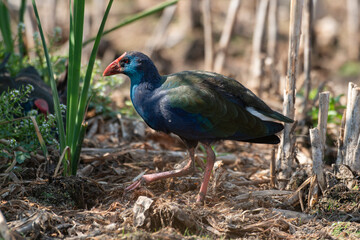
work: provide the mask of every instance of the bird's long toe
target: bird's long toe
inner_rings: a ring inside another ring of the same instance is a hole
[[[140,186],[143,181],[143,178],[142,178],[138,180],[132,183],[132,184],[125,188],[125,192],[133,191],[134,190]]]

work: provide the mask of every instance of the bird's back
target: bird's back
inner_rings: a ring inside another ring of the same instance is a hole
[[[272,143],[278,142],[278,138],[272,135],[282,130],[284,125],[276,122],[262,120],[259,116],[264,113],[267,114],[269,119],[280,121],[291,121],[291,120],[272,110],[249,90],[235,80],[215,73],[200,71],[186,71],[164,76],[164,82],[156,93],[164,97],[158,102],[161,106],[161,113],[167,130],[176,134],[186,139],[201,140],[211,140],[230,139],[244,141]],[[253,112],[261,114],[257,115]]]

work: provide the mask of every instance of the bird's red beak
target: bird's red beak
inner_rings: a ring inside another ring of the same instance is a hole
[[[120,60],[126,55],[126,51],[125,53],[123,53],[120,57],[115,60],[110,64],[108,65],[103,73],[103,76],[108,76],[116,74],[122,73],[122,70],[119,64]]]
[[[41,111],[39,112],[43,113],[46,117],[49,112],[49,107],[47,102],[43,99],[36,99],[34,102],[34,105]]]

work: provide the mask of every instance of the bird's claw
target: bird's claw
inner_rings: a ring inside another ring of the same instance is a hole
[[[132,191],[139,187],[144,181],[144,179],[143,178],[139,178],[141,179],[137,180],[127,187],[126,187],[124,191],[127,192]]]

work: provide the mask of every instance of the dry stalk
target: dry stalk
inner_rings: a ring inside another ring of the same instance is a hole
[[[268,20],[268,26],[267,24],[268,32],[267,30],[268,35],[267,50],[267,56],[271,61],[272,64],[274,64],[277,56],[277,43],[278,23],[277,19],[278,5],[278,0],[271,0],[270,2],[269,0]]]
[[[70,160],[71,156],[70,158],[70,150],[69,146],[66,146],[61,155],[58,162],[53,175],[53,178],[56,178],[62,162],[65,161],[66,161]],[[65,159],[65,154],[67,153],[68,160]]]
[[[318,123],[318,127],[321,144],[322,151],[323,157],[324,155],[326,144],[326,137],[327,123],[328,115],[329,103],[329,99],[330,93],[328,92],[321,92],[319,96],[319,110]]]
[[[269,3],[269,0],[261,0],[258,7],[256,17],[256,22],[253,36],[252,49],[252,71],[253,81],[259,88],[259,95],[261,95],[262,89],[262,83],[261,79],[264,74],[264,55],[262,49],[265,31],[265,26],[267,11]]]
[[[359,136],[360,130],[360,88],[353,83],[349,83],[348,96],[346,114],[345,128],[344,139],[344,146],[345,150],[343,164],[348,165],[351,169],[356,171],[360,170],[360,140]]]
[[[319,188],[317,182],[317,178],[315,174],[311,179],[310,186],[309,185],[308,202],[308,207],[312,207],[318,202],[319,196]]]
[[[285,204],[289,205],[296,206],[298,201],[299,201],[299,194],[297,194],[309,184],[311,183],[311,181],[317,176],[312,176],[308,178],[307,178],[298,188],[294,193],[289,196],[288,197],[285,202]]]
[[[231,0],[231,1],[228,8],[227,16],[225,22],[223,31],[220,39],[219,46],[219,51],[216,56],[214,66],[214,71],[219,73],[222,72],[223,67],[227,50],[232,32],[234,26],[236,21],[236,17],[240,7],[240,0]]]
[[[339,136],[337,142],[337,155],[336,164],[338,165],[343,163],[344,159],[344,154],[345,156],[344,149],[344,139],[345,129],[346,115],[346,111],[344,111],[341,122],[341,124],[339,132]]]
[[[296,89],[295,85],[297,76],[297,69],[296,69],[298,58],[298,53],[301,31],[301,22],[302,16],[303,0],[291,0],[290,24],[290,28],[289,33],[290,37],[289,41],[288,60],[287,73],[286,84],[286,88],[284,91],[284,109],[283,111],[285,115],[293,119],[295,116],[295,97]],[[294,156],[295,142],[295,138],[291,130],[293,125],[294,124],[285,124],[279,148],[278,161],[277,165],[280,170],[280,178],[286,178],[290,177],[292,171],[292,167]]]
[[[312,48],[311,41],[312,43],[313,22],[313,18],[312,20],[313,12],[313,0],[305,0],[304,17],[303,21],[304,27],[304,73],[305,77],[304,82],[304,89],[303,114],[303,119],[306,119],[308,100],[311,87],[311,56]]]
[[[275,188],[276,182],[276,177],[275,160],[276,160],[275,157],[275,146],[272,150],[271,156],[270,169],[270,186],[273,188]]]
[[[210,71],[212,71],[213,67],[214,53],[213,45],[212,26],[211,4],[211,0],[202,0],[203,23],[204,27],[204,32],[205,58],[205,62],[204,66],[205,70]]]
[[[324,192],[326,188],[326,181],[324,173],[324,169],[323,158],[324,157],[323,152],[322,141],[320,136],[320,132],[318,128],[312,128],[314,129],[310,129],[310,134],[312,150],[313,167],[313,171],[317,178],[317,181],[322,192]]]
[[[274,94],[278,95],[280,87],[280,76],[279,71],[276,67],[278,56],[277,50],[278,50],[277,42],[278,34],[278,0],[271,0],[269,2],[267,30],[267,44],[265,64],[270,70],[270,84],[271,88],[269,90]]]
[[[359,46],[358,44],[359,40],[358,36],[359,22],[359,4],[358,0],[347,0],[347,29],[348,33],[347,37],[348,43],[347,41],[348,57],[353,60],[354,60],[358,59],[359,51]]]

